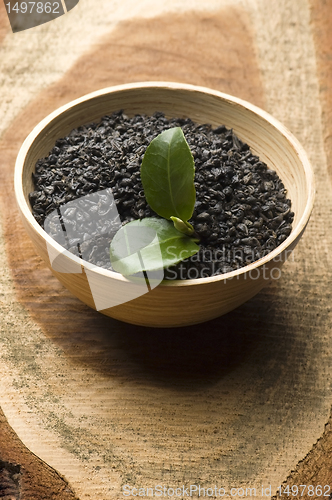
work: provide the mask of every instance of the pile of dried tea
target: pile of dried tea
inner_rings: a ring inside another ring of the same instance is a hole
[[[33,215],[43,228],[46,217],[61,206],[74,201],[63,217],[63,223],[75,227],[76,238],[68,241],[66,246],[76,252],[79,243],[80,254],[84,259],[100,267],[112,269],[109,255],[110,243],[116,231],[107,216],[109,207],[108,192],[113,195],[122,223],[146,217],[156,216],[146,202],[140,176],[140,168],[145,151],[152,140],[160,133],[173,127],[181,127],[194,158],[196,199],[194,212],[190,221],[200,238],[200,249],[198,253],[165,271],[165,277],[169,279],[190,279],[226,273],[240,268],[265,256],[285,240],[290,233],[294,215],[291,209],[291,201],[287,199],[285,187],[275,171],[271,170],[230,130],[223,126],[214,129],[209,125],[199,125],[188,119],[166,119],[162,113],[156,113],[152,116],[139,115],[129,118],[120,111],[104,118],[98,123],[89,124],[75,129],[66,137],[58,140],[48,157],[38,160],[33,176],[35,191],[29,194]],[[83,197],[95,193],[88,208],[82,203]],[[91,214],[98,212],[101,224],[89,222]]]

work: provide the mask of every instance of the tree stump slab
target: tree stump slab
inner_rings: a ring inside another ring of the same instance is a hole
[[[247,0],[167,1],[83,1],[65,15],[49,23],[13,35],[2,3],[0,22],[0,208],[1,212],[0,263],[0,403],[3,413],[0,419],[0,498],[28,500],[54,499],[118,500],[128,492],[148,496],[161,490],[166,494],[192,487],[193,499],[203,487],[207,496],[229,498],[270,498],[295,485],[307,485],[292,498],[317,498],[332,493],[331,381],[331,249],[332,101],[329,92],[332,79],[331,6],[329,0]],[[314,211],[303,238],[279,278],[241,308],[208,323],[185,328],[159,329],[138,327],[107,318],[85,306],[62,287],[38,257],[20,222],[13,194],[13,172],[16,155],[25,137],[40,120],[64,103],[92,91],[111,85],[148,80],[175,81],[206,86],[243,98],[267,110],[286,125],[304,145],[316,173],[317,196]]]

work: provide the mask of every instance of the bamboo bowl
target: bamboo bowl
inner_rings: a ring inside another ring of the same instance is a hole
[[[17,202],[25,227],[39,254],[54,274],[66,288],[87,305],[110,317],[133,324],[155,327],[176,327],[204,322],[229,312],[257,294],[269,281],[280,277],[280,268],[300,239],[308,222],[313,205],[314,195],[314,184],[313,173],[304,149],[286,128],[266,112],[242,100],[210,89],[183,84],[159,82],[147,82],[113,87],[95,92],[62,106],[37,125],[24,142],[17,157],[15,172],[15,190]],[[284,242],[265,257],[241,269],[216,277],[179,281],[162,281],[158,286],[128,301],[128,289],[133,284],[120,274],[97,267],[67,252],[46,233],[33,217],[28,195],[34,188],[31,175],[34,170],[36,161],[49,153],[58,138],[66,136],[72,129],[89,122],[96,121],[104,116],[122,108],[128,116],[140,113],[151,114],[156,111],[163,111],[167,117],[188,117],[199,123],[209,123],[215,126],[223,124],[230,128],[272,169],[277,171],[287,190],[295,215],[292,232]],[[106,297],[115,299],[113,307],[100,307]],[[52,268],[52,255],[61,255],[60,264]]]

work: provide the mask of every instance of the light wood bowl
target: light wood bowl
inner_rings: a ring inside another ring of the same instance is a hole
[[[15,170],[15,191],[18,205],[25,227],[35,246],[38,253],[63,285],[86,304],[95,309],[96,294],[102,298],[113,293],[123,298],[124,303],[99,311],[106,315],[129,323],[154,327],[174,327],[200,323],[222,315],[234,309],[255,295],[272,279],[280,277],[280,268],[300,239],[308,222],[314,201],[314,182],[312,169],[303,148],[286,128],[266,112],[242,100],[210,89],[183,84],[159,82],[146,82],[117,86],[97,91],[67,104],[54,112],[37,125],[24,142],[18,155]],[[56,139],[66,136],[72,129],[89,122],[97,121],[103,116],[121,109],[128,115],[140,113],[151,114],[157,111],[163,111],[167,117],[188,117],[199,123],[209,123],[215,126],[223,124],[230,128],[272,169],[277,171],[287,190],[295,215],[292,232],[285,241],[267,256],[239,270],[216,277],[179,281],[164,281],[154,289],[126,303],[126,290],[130,283],[120,274],[96,267],[71,254],[62,253],[63,273],[52,269],[49,256],[50,250],[60,254],[64,249],[50,237],[34,219],[28,197],[29,192],[34,190],[32,175],[37,160],[47,155],[55,144]],[[94,285],[92,294],[89,283]]]

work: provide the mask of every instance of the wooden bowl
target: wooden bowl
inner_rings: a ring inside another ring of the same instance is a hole
[[[100,310],[103,314],[133,324],[157,327],[173,327],[200,323],[222,315],[232,310],[257,294],[270,280],[280,277],[280,268],[300,239],[308,222],[314,201],[314,182],[312,169],[303,148],[286,128],[266,112],[242,100],[210,89],[183,84],[159,82],[147,82],[119,86],[103,89],[80,98],[61,107],[39,123],[26,139],[18,155],[15,170],[15,191],[18,205],[25,227],[39,254],[60,282],[77,297],[92,308],[106,297],[116,297],[118,305]],[[272,169],[276,171],[286,187],[295,215],[292,232],[283,243],[265,257],[243,268],[220,276],[180,281],[165,281],[147,293],[128,301],[128,289],[132,284],[120,274],[97,267],[67,252],[46,233],[33,217],[28,195],[34,188],[31,175],[38,159],[47,156],[58,138],[66,136],[72,129],[89,122],[97,121],[103,116],[121,109],[129,116],[139,113],[151,114],[157,111],[163,111],[167,117],[188,117],[199,123],[209,123],[215,126],[223,124],[230,128]],[[62,256],[54,270],[50,260],[52,254]]]

